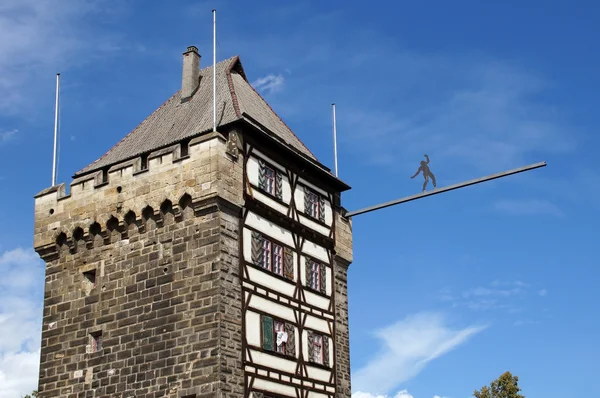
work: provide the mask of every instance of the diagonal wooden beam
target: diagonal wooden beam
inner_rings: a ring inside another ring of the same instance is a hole
[[[546,161],[541,162],[518,168],[482,177],[440,188],[405,197],[373,206],[349,212],[344,215],[347,218],[392,206],[403,203],[442,193],[461,188],[473,185],[516,174],[546,166]]]

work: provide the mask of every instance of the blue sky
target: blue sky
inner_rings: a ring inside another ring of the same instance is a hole
[[[50,185],[55,73],[60,71],[62,103],[59,181],[68,181],[73,173],[101,155],[181,87],[181,54],[189,44],[198,46],[204,67],[211,63],[212,8],[218,9],[218,60],[239,54],[249,79],[322,162],[332,167],[331,102],[337,102],[340,177],[354,188],[343,196],[344,205],[351,210],[419,192],[422,180],[409,178],[426,152],[440,186],[544,160],[546,168],[355,217],[354,222],[355,259],[350,271],[351,354],[354,398],[371,398],[377,395],[400,398],[464,398],[508,369],[518,376],[527,397],[600,395],[600,388],[593,381],[598,371],[600,321],[597,315],[599,270],[597,255],[600,179],[599,126],[600,56],[597,50],[599,6],[592,1],[416,2],[280,2],[182,1],[171,3],[143,1],[5,0],[0,6],[0,177],[4,195],[0,196],[0,335],[0,397],[16,397],[36,387],[44,267],[32,251],[33,195]]]

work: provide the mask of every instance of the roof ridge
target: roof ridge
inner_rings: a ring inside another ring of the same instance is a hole
[[[260,94],[246,78],[244,80],[247,82],[250,87],[266,105],[271,111],[279,120],[308,152],[316,159],[317,159],[316,155],[312,152],[294,132],[287,124],[271,106]],[[280,139],[283,137],[279,137]],[[289,142],[288,145],[290,145]]]

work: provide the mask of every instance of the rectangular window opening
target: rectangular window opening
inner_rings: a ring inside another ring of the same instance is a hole
[[[319,364],[323,364],[323,337],[315,334],[313,337],[313,361]]]
[[[93,288],[96,286],[96,270],[92,270],[84,272],[83,271],[83,275],[85,279],[85,280],[89,285],[92,289]]]
[[[92,350],[93,353],[98,352],[102,350],[102,331],[98,331],[96,332],[90,333],[90,343]]]
[[[311,191],[307,191],[306,196],[307,194],[307,209],[305,209],[307,214],[312,217],[317,218],[319,217],[320,208],[319,205],[319,195]]]
[[[321,274],[320,276],[321,269],[320,264],[317,263],[313,261],[311,261],[306,265],[310,267],[310,272],[309,287],[315,290],[320,291],[321,285]]]
[[[273,195],[276,195],[276,175],[275,170],[267,166],[264,167],[265,181],[265,190],[269,193]]]

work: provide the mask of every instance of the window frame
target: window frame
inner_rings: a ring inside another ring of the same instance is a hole
[[[311,355],[313,362],[323,366],[324,363],[324,346],[323,341],[325,337],[322,334],[318,333],[313,333],[313,353],[311,353]],[[319,347],[319,355],[317,360],[315,357],[315,348]]]
[[[320,263],[310,259],[306,259],[305,264],[308,263],[310,270],[309,275],[310,273],[310,279],[308,282],[308,287],[313,290],[320,292],[321,290],[321,282],[322,284],[321,277],[322,279],[321,272],[321,265]]]
[[[277,334],[278,330],[277,325],[281,325],[281,331],[285,332],[287,333],[286,327],[290,326],[294,331],[293,335],[288,334],[288,342],[290,338],[295,338],[296,332],[295,334],[295,326],[293,322],[286,321],[281,319],[265,313],[260,313],[260,336],[261,342],[260,346],[261,350],[266,352],[284,356],[291,357],[297,355],[288,352],[288,346],[287,342],[282,343],[280,347],[277,346]],[[264,334],[263,321],[264,317],[270,318],[272,325],[272,342],[273,344],[272,349],[266,348],[264,346],[264,341],[265,337]]]
[[[263,166],[265,178],[265,182],[264,191],[271,195],[276,196],[278,192],[277,191],[277,171],[272,167],[264,162]]]
[[[305,191],[305,195],[309,198],[307,201],[310,205],[309,209],[304,209],[306,214],[311,217],[318,220],[322,210],[324,209],[321,209],[320,202],[321,195],[308,187],[304,187]]]

